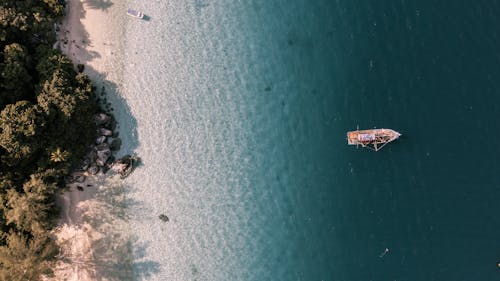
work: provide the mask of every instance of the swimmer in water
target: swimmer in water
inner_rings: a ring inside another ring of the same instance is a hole
[[[381,258],[383,258],[389,251],[388,247],[387,249],[386,247],[383,252],[378,256]]]

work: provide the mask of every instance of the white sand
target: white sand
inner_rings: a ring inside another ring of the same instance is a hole
[[[128,262],[127,253],[116,253],[116,249],[110,249],[106,248],[108,236],[116,240],[122,239],[124,244],[129,240],[123,233],[127,224],[122,220],[117,220],[113,216],[122,216],[126,208],[118,209],[113,205],[124,199],[123,193],[115,190],[109,191],[111,185],[119,189],[119,184],[109,183],[114,181],[119,182],[116,177],[92,176],[86,182],[79,185],[84,187],[84,191],[77,190],[75,185],[71,190],[60,196],[59,201],[62,211],[62,216],[59,226],[53,233],[62,250],[60,254],[62,261],[58,263],[55,273],[55,277],[46,280],[127,280],[132,278],[132,272]],[[67,15],[63,21],[58,34],[59,48],[75,62],[85,64],[85,71],[99,88],[110,84],[114,85],[114,91],[120,87],[120,54],[122,50],[122,43],[120,31],[125,25],[119,26],[121,21],[125,22],[124,17],[117,17],[112,14],[120,13],[124,15],[124,3],[112,3],[108,1],[102,1],[98,7],[93,0],[68,0]],[[119,270],[123,278],[114,278],[114,270]],[[118,30],[112,30],[113,24]]]

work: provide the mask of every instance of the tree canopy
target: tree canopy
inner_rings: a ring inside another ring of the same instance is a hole
[[[54,241],[49,238],[49,231],[53,228],[58,217],[58,211],[55,204],[55,195],[65,184],[64,179],[81,158],[92,141],[96,130],[91,118],[97,110],[94,92],[94,88],[86,75],[76,72],[70,60],[59,51],[52,48],[55,38],[54,24],[64,13],[64,1],[56,0],[2,0],[0,4],[0,280],[40,280],[42,275],[49,275],[58,251]]]

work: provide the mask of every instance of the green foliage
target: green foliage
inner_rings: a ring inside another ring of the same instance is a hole
[[[65,162],[69,158],[70,154],[68,151],[64,151],[59,148],[55,148],[57,149],[52,152],[51,151],[50,160],[53,162]]]
[[[51,48],[54,42],[54,28],[56,21],[64,12],[64,5],[58,0],[0,0],[0,280],[40,280],[41,276],[50,274],[54,259],[57,254],[57,247],[49,237],[49,232],[54,226],[59,213],[54,202],[57,191],[64,187],[64,179],[72,169],[74,163],[79,160],[94,137],[96,129],[91,118],[97,108],[94,95],[94,88],[86,75],[76,73],[70,60],[59,51]]]
[[[73,65],[69,59],[57,50],[40,48],[37,51],[39,52],[40,60],[36,68],[41,81],[45,81],[53,79],[55,71],[59,70],[68,75],[74,76]]]
[[[52,274],[53,261],[58,253],[58,249],[54,242],[46,235],[35,236],[31,238],[22,234],[14,232],[10,232],[6,238],[6,246],[0,246],[0,281],[31,281],[40,280],[40,275],[43,274],[49,276]]]
[[[28,232],[36,234],[41,234],[48,230],[51,225],[49,218],[50,210],[51,206],[46,203],[46,197],[42,194],[34,192],[28,192],[23,194],[11,189],[7,191],[5,202],[6,206],[4,211],[7,225],[14,224],[16,229],[24,232]],[[45,187],[43,187],[30,186],[30,188],[41,189]]]
[[[13,43],[4,47],[4,62],[0,66],[0,75],[2,79],[0,86],[3,92],[2,97],[0,100],[0,105],[14,102],[28,95],[31,90],[31,83],[32,79],[29,73],[29,57],[26,48],[17,43]]]
[[[0,146],[6,150],[10,159],[19,160],[23,158],[30,158],[40,147],[42,143],[39,138],[41,135],[42,131],[46,125],[44,116],[40,112],[37,107],[26,101],[20,101],[16,103],[7,105],[4,110],[0,113]]]
[[[51,80],[47,80],[44,84],[41,92],[37,97],[37,101],[40,106],[47,115],[57,115],[59,121],[66,122],[70,119],[77,105],[77,97],[74,93],[74,90],[71,84],[69,75],[65,72],[59,69],[58,69],[52,73]]]

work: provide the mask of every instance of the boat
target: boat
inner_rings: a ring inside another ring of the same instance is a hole
[[[375,151],[379,151],[382,148],[389,143],[398,139],[401,135],[400,133],[391,129],[385,129],[377,129],[361,130],[351,131],[347,132],[347,137],[348,145],[354,145],[358,146],[361,145],[362,147],[371,149]]]
[[[137,18],[141,19],[145,16],[144,15],[143,13],[129,8],[127,11],[127,15]]]

